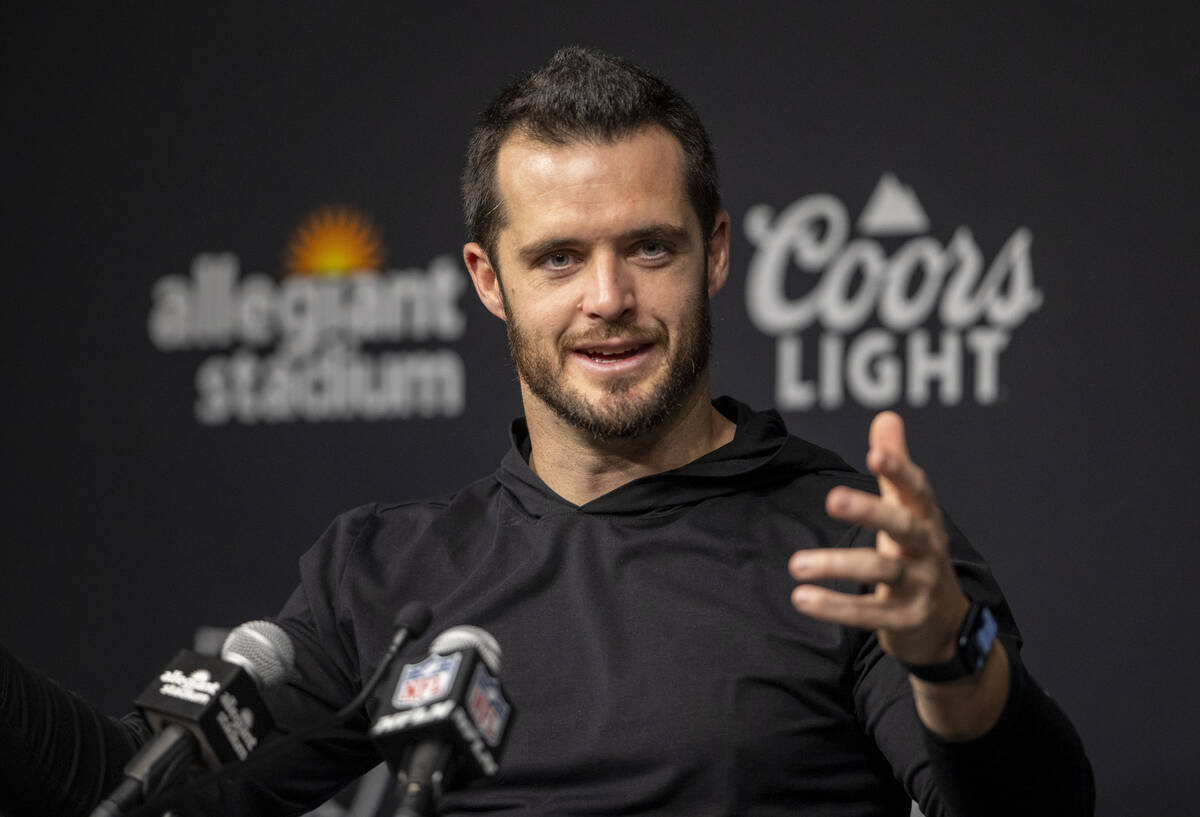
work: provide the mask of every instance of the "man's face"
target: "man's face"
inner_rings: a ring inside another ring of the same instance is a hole
[[[613,144],[548,145],[520,135],[510,136],[499,151],[496,180],[508,220],[499,234],[491,264],[502,278],[495,283],[498,302],[479,290],[489,308],[506,319],[511,351],[526,401],[540,402],[562,419],[600,439],[635,436],[660,424],[705,382],[710,330],[708,299],[724,281],[727,264],[727,219],[722,213],[712,242],[705,239],[684,188],[681,151],[676,140],[663,129],[651,126]]]

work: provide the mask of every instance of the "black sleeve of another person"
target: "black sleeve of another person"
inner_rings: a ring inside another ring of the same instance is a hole
[[[86,817],[103,796],[121,781],[124,766],[149,736],[149,728],[141,718],[133,714],[122,719],[109,718],[87,702],[17,660],[10,652],[0,646],[0,814],[4,817]]]

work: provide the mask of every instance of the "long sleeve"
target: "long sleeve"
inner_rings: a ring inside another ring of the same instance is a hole
[[[124,765],[148,736],[148,726],[134,714],[115,720],[41,674],[25,666],[0,645],[0,809],[11,816],[68,817],[87,815],[99,800],[120,781]]]
[[[1057,817],[1090,816],[1095,810],[1093,773],[1077,733],[1058,705],[1042,690],[1023,665],[1015,648],[1002,641],[1009,654],[1011,682],[1008,700],[998,722],[987,734],[967,742],[946,742],[927,730],[925,736],[932,774],[942,804],[922,803],[926,817],[949,815],[974,815],[1053,814]]]
[[[1005,649],[1010,663],[1010,690],[1000,718],[987,734],[967,742],[944,741],[925,728],[918,717],[907,674],[900,664],[882,651],[873,635],[864,641],[856,661],[856,700],[864,726],[891,765],[896,776],[928,817],[1010,817],[1015,814],[1052,814],[1056,817],[1091,817],[1094,812],[1094,782],[1091,768],[1078,733],[1057,704],[1041,689],[1020,658],[1021,637],[1010,608],[987,565],[947,517],[954,566],[967,597],[990,605],[1000,629],[994,649]],[[868,531],[856,533],[858,546],[869,546],[872,540]]]

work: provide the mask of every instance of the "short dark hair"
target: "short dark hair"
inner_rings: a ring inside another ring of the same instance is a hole
[[[496,182],[497,155],[504,140],[516,130],[548,144],[564,145],[579,141],[614,142],[652,124],[661,126],[677,139],[683,151],[686,190],[705,238],[712,232],[720,205],[715,159],[709,138],[695,110],[681,95],[661,79],[619,58],[581,47],[568,47],[558,50],[545,67],[525,75],[502,91],[481,114],[471,135],[462,180],[462,194],[469,240],[478,242],[491,256],[505,217]]]

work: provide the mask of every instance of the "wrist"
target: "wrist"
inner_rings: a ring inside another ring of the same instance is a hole
[[[935,683],[948,683],[978,675],[983,669],[993,645],[997,629],[995,618],[987,606],[979,602],[968,603],[965,597],[960,597],[966,608],[957,618],[959,622],[949,643],[935,654],[930,661],[914,662],[900,661],[910,674],[921,681]]]
[[[910,674],[909,678],[918,714],[924,726],[943,741],[964,741],[981,737],[992,729],[1001,716],[1008,698],[1011,682],[1011,670],[1006,649],[997,640],[988,655],[981,673],[948,682],[926,682]]]

